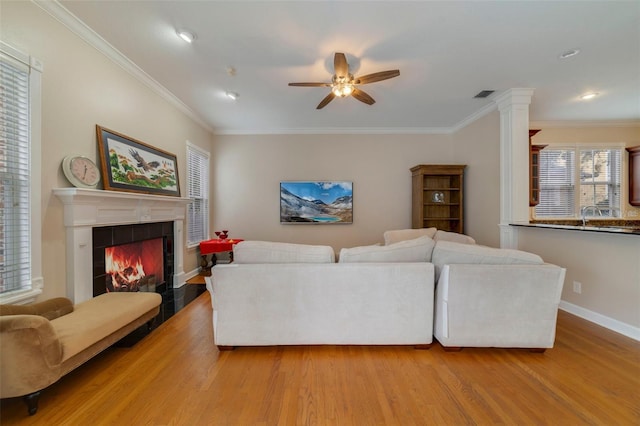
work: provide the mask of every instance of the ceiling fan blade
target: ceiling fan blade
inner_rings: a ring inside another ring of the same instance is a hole
[[[396,77],[400,75],[400,70],[389,70],[387,71],[377,72],[356,78],[354,82],[356,84],[367,84],[376,82]]]
[[[302,82],[300,83],[291,83],[287,84],[290,86],[301,87],[331,87],[331,83],[324,83],[306,82]]]
[[[354,89],[351,95],[358,100],[369,105],[375,104],[375,100],[369,95],[360,89],[354,88]]]
[[[329,103],[335,98],[335,94],[332,92],[330,92],[318,105],[316,109],[321,109]]]
[[[348,64],[346,60],[346,56],[342,53],[336,52],[334,56],[334,72],[337,77],[348,77],[349,73]]]

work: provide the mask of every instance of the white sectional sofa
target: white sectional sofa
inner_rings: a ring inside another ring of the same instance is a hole
[[[547,264],[537,255],[515,250],[498,249],[476,245],[471,237],[431,230],[388,231],[384,236],[387,244],[342,249],[337,264],[331,247],[255,241],[244,241],[235,246],[233,264],[215,266],[207,287],[212,296],[214,340],[222,350],[240,346],[318,344],[414,345],[427,348],[434,336],[445,348],[478,347],[520,347],[543,350],[554,345],[557,310],[565,274],[564,268]]]
[[[234,263],[214,266],[212,277],[207,286],[212,295],[214,339],[216,344],[223,349],[238,346],[317,344],[410,345],[422,347],[432,343],[433,325],[434,267],[429,262],[359,263],[333,263],[334,255],[331,247],[252,241],[238,243],[234,250]],[[426,240],[419,249],[426,255],[425,246],[431,246]]]
[[[538,351],[553,347],[555,337],[557,313],[566,270],[555,265],[547,264],[537,255],[517,250],[499,249],[475,245],[468,245],[445,241],[438,241],[433,251],[432,260],[434,264],[437,282],[434,313],[434,336],[445,349],[458,349],[462,347],[488,347],[527,348]]]

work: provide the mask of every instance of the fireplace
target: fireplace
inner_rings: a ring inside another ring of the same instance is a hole
[[[163,296],[160,320],[165,320],[175,312],[174,301],[174,292],[180,292],[186,281],[183,262],[184,226],[186,206],[191,200],[187,198],[80,188],[58,188],[53,190],[64,206],[64,225],[66,229],[66,252],[67,296],[75,303],[80,303],[106,291],[106,268],[105,255],[107,247],[138,242],[158,238],[162,240],[163,254],[163,279],[158,281],[156,274],[155,291]]]
[[[164,284],[164,268],[163,239],[155,238],[138,242],[112,246],[105,248],[106,292],[154,292],[157,284]]]
[[[173,222],[158,222],[152,223],[96,227],[92,228],[93,288],[93,297],[108,292],[135,292],[139,291],[156,292],[162,295],[163,301],[157,323],[161,323],[175,314],[173,287],[167,284],[173,280],[173,249],[174,245]]]

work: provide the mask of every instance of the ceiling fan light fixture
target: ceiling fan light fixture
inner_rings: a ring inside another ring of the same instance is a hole
[[[339,97],[345,97],[351,95],[354,89],[353,85],[348,83],[337,83],[333,85],[332,90],[335,95]]]
[[[354,90],[353,77],[350,73],[348,77],[338,77],[334,75],[332,79],[332,91],[336,96],[341,97],[345,97],[351,95]]]
[[[192,43],[196,38],[196,34],[192,32],[187,30],[182,29],[184,30],[179,30],[177,31],[177,35],[183,40],[188,43]]]

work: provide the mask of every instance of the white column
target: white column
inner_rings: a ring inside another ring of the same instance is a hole
[[[497,104],[500,112],[500,166],[501,170],[500,201],[500,245],[504,248],[517,248],[517,231],[508,224],[519,222],[528,222],[529,218],[529,107],[534,90],[525,88],[514,88],[507,91],[494,99]]]

